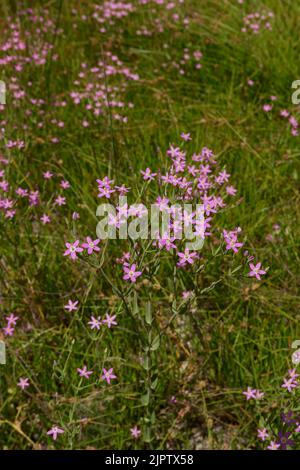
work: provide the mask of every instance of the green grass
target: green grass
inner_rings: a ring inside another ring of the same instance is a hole
[[[11,104],[11,90],[3,119],[7,119],[6,140],[24,140],[27,146],[22,151],[6,149],[1,140],[1,153],[11,159],[6,178],[13,187],[40,188],[44,205],[53,212],[53,222],[45,227],[38,223],[40,208],[28,209],[25,202],[14,219],[7,221],[0,213],[0,238],[1,326],[5,326],[5,316],[12,311],[20,317],[14,336],[5,339],[7,346],[7,365],[0,365],[0,445],[2,449],[32,448],[103,449],[190,449],[195,447],[194,436],[200,432],[209,448],[259,448],[256,437],[260,416],[279,416],[282,411],[280,386],[287,369],[291,367],[292,341],[299,338],[299,206],[299,139],[292,136],[279,111],[286,108],[296,115],[300,111],[291,101],[291,83],[300,77],[300,45],[295,33],[300,7],[295,1],[265,0],[238,5],[237,1],[187,0],[181,9],[191,22],[187,29],[174,22],[162,7],[160,15],[166,30],[148,37],[135,35],[142,23],[152,29],[156,17],[149,6],[140,8],[101,36],[91,16],[93,2],[70,2],[48,1],[49,15],[64,32],[48,39],[54,42],[58,60],[39,67],[29,65],[20,75],[20,83],[28,90],[27,82],[32,81],[31,96],[44,99],[45,127],[39,130],[37,111],[26,117],[27,99],[17,108]],[[243,271],[231,272],[241,264],[242,255],[235,257],[223,251],[212,254],[210,245],[203,248],[205,269],[199,275],[179,274],[174,292],[172,264],[164,261],[157,275],[150,275],[128,296],[129,308],[113,290],[121,285],[121,271],[116,271],[115,259],[127,246],[116,242],[108,242],[101,259],[104,264],[72,263],[63,257],[65,242],[90,235],[95,238],[97,197],[96,179],[110,173],[117,184],[131,187],[137,199],[142,187],[140,170],[150,166],[153,171],[165,166],[165,153],[170,143],[179,144],[181,131],[191,132],[193,140],[187,146],[191,154],[206,146],[213,149],[220,163],[231,175],[231,183],[239,190],[233,202],[215,216],[217,225],[230,230],[240,225],[245,248],[269,270],[261,282],[250,280]],[[93,67],[107,49],[115,53],[141,79],[128,84],[125,100],[134,102],[134,108],[129,110],[127,123],[119,123],[106,113],[87,129],[81,126],[85,110],[72,104],[68,98],[83,61]],[[241,33],[242,19],[247,13],[264,9],[274,11],[273,29],[256,35]],[[68,204],[57,210],[52,206],[55,183],[43,181],[42,171],[50,170],[68,180],[72,186],[66,193]],[[186,75],[181,75],[170,64],[182,58],[184,47],[203,52],[201,71],[186,65]],[[104,316],[106,310],[118,314],[118,327],[95,334],[87,326],[90,316]],[[196,299],[182,308],[172,323],[167,323],[179,306],[173,302],[177,291],[197,289]],[[152,352],[150,370],[143,368],[143,348],[147,347],[150,330],[152,338],[161,332],[161,346]],[[247,403],[241,393],[248,386],[264,390],[266,395],[261,407]],[[102,367],[113,367],[119,379],[107,387],[99,379]],[[0,28],[13,13],[14,2],[2,1]],[[46,434],[54,423],[67,430],[54,444]],[[80,381],[76,369],[84,364],[95,371],[90,381]],[[272,113],[263,113],[262,108],[271,94],[278,97]],[[77,312],[67,313],[63,307],[69,298],[80,300]],[[10,67],[3,67],[0,78],[9,83],[16,74]],[[129,431],[137,423],[143,430],[142,438],[134,442]],[[24,393],[16,386],[20,377],[28,377],[31,385]],[[144,397],[149,381],[158,378],[148,404]],[[55,109],[52,105],[54,95],[69,102],[66,107]],[[272,243],[266,239],[275,223],[281,226]],[[54,117],[65,122],[64,129],[54,129],[50,120]],[[34,26],[23,19],[23,30],[34,31]],[[81,218],[75,224],[72,220],[72,211],[79,211]],[[61,142],[54,146],[48,139],[55,134]],[[145,313],[150,300],[153,322]],[[72,17],[71,6],[76,6],[79,15]],[[41,8],[42,2],[23,2]],[[249,77],[256,83],[252,88],[246,84]],[[81,13],[89,16],[87,21],[79,20]],[[169,403],[173,394],[178,399],[176,404]],[[114,289],[108,281],[115,278]]]

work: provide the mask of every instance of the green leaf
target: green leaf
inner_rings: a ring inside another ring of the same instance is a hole
[[[149,348],[153,351],[155,351],[159,348],[160,344],[160,337],[158,334],[154,339],[151,345],[151,348]]]
[[[142,365],[145,370],[149,370],[150,368],[150,363],[149,358],[146,354],[143,359]]]
[[[151,389],[154,390],[157,388],[158,382],[158,376],[156,379],[152,381],[151,385]]]
[[[152,321],[151,304],[151,303],[149,300],[146,305],[146,310],[145,315],[146,323],[149,325],[151,325]]]
[[[141,402],[143,406],[148,406],[150,398],[150,394],[148,390],[145,395],[144,393],[144,395],[141,398]]]
[[[151,433],[150,428],[147,427],[144,431],[143,434],[143,441],[147,443],[150,443],[151,441]]]
[[[138,314],[139,310],[137,299],[137,295],[136,291],[134,291],[133,298],[133,303],[132,301],[133,306],[132,307],[132,311],[134,316]]]

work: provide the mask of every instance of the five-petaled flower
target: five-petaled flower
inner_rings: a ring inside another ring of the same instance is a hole
[[[141,430],[135,425],[134,427],[130,429],[130,430],[132,437],[134,437],[136,439],[140,436],[141,432]]]
[[[76,311],[77,309],[78,301],[73,302],[72,300],[69,300],[67,305],[64,306],[64,308],[70,312],[72,311]]]
[[[56,440],[58,435],[64,433],[64,430],[56,426],[53,426],[47,433],[47,435],[52,435],[53,440]]]
[[[110,315],[106,313],[106,317],[102,322],[103,324],[107,324],[108,328],[111,328],[112,325],[117,325],[117,322],[115,321],[116,317],[116,315],[114,315],[110,316]]]
[[[30,386],[29,381],[29,379],[27,378],[20,378],[18,383],[17,386],[21,388],[23,390],[28,387]]]
[[[262,269],[261,268],[261,264],[260,262],[255,265],[252,263],[249,264],[250,268],[250,271],[248,275],[251,277],[255,277],[259,280],[262,278],[259,276],[266,274],[266,271]]]
[[[124,274],[123,279],[125,280],[129,280],[133,283],[135,283],[137,278],[140,276],[141,276],[142,272],[136,270],[136,266],[137,265],[133,264],[130,266],[123,266]]]
[[[68,256],[69,255],[72,260],[76,260],[77,258],[77,253],[79,253],[83,251],[83,247],[82,249],[79,245],[79,240],[77,240],[73,243],[66,243],[67,250],[64,252],[64,256]]]
[[[104,367],[102,370],[103,374],[101,378],[101,379],[106,381],[109,385],[112,379],[116,379],[117,377],[113,372],[113,368],[111,368],[108,370],[107,371]]]
[[[262,440],[263,441],[265,441],[269,436],[269,435],[266,428],[262,428],[264,429],[258,429],[258,438]]]
[[[147,181],[148,180],[150,181],[154,179],[154,178],[157,174],[156,173],[152,173],[150,168],[146,168],[146,170],[145,171],[141,171],[142,176],[143,174],[143,179]]]
[[[83,248],[87,249],[87,252],[89,255],[93,253],[93,251],[98,252],[100,251],[100,249],[97,245],[99,244],[100,240],[98,239],[93,240],[89,237],[86,237],[86,242],[81,245]]]
[[[290,393],[294,387],[295,388],[296,388],[298,384],[295,380],[295,379],[291,377],[292,378],[286,379],[284,377],[284,382],[281,386],[282,388],[286,388]]]
[[[254,399],[256,399],[256,394],[257,390],[255,389],[250,388],[252,387],[247,387],[247,390],[242,392],[245,396],[247,400],[249,400],[253,398]]]
[[[95,329],[99,330],[102,322],[101,323],[101,319],[100,316],[96,318],[93,316],[91,316],[91,320],[87,323],[89,324],[91,329]]]
[[[276,441],[271,441],[268,447],[266,448],[269,450],[278,450],[278,449],[280,446],[281,445],[275,442]]]
[[[77,368],[77,372],[79,373],[80,377],[86,377],[84,378],[89,379],[89,377],[93,372],[94,371],[89,371],[87,370],[87,366],[83,366],[83,369]]]

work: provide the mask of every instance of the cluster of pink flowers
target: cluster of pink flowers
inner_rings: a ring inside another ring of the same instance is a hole
[[[101,325],[106,325],[109,329],[113,326],[117,325],[118,324],[116,321],[116,315],[111,315],[107,313],[105,315],[105,319],[101,320],[101,318],[99,315],[96,319],[94,316],[91,316],[91,318],[89,322],[87,323],[89,324],[91,329],[95,329],[99,330]]]
[[[171,19],[171,21],[176,24],[180,23],[182,28],[186,29],[190,23],[190,19],[186,16],[180,12],[180,4],[183,3],[183,0],[170,1],[166,0],[139,0],[139,3],[142,5],[152,4],[152,9],[153,19],[150,25],[147,22],[147,25],[141,25],[136,31],[137,36],[152,36],[158,33],[163,33],[166,28]]]
[[[28,81],[26,85],[22,79],[24,73],[29,66],[31,70],[35,67],[39,68],[50,61],[56,61],[58,57],[53,51],[53,45],[52,43],[54,35],[60,35],[63,31],[56,24],[51,17],[49,10],[45,8],[42,13],[37,9],[29,8],[25,9],[19,8],[15,17],[10,19],[2,32],[2,40],[0,43],[0,50],[1,54],[0,65],[8,68],[10,72],[9,79],[6,84],[8,93],[10,97],[10,108],[25,109],[24,114],[26,121],[21,125],[17,125],[9,120],[1,119],[0,126],[0,140],[4,139],[7,125],[10,124],[10,128],[17,131],[19,136],[21,130],[28,132],[31,126],[36,130],[44,127],[47,115],[43,107],[46,102],[44,99],[30,97],[34,82]],[[10,151],[23,151],[25,148],[25,142],[24,138],[13,139],[6,136],[5,148]],[[14,217],[15,213],[14,209],[9,209],[6,214],[6,218],[10,219]],[[59,138],[48,136],[45,138],[54,143],[58,142]],[[24,27],[24,18],[26,18],[26,25],[31,24],[32,28],[29,33],[29,27]],[[5,105],[0,105],[0,111],[4,111],[6,107]],[[5,183],[1,182],[1,187],[5,189]],[[34,115],[33,121],[29,118]]]
[[[40,191],[39,189],[29,190],[28,188],[18,187],[14,187],[9,184],[9,182],[4,179],[5,173],[4,169],[0,171],[0,195],[3,191],[6,197],[0,197],[0,207],[5,213],[5,219],[11,219],[17,214],[17,206],[23,207],[23,201],[27,199],[29,207],[35,207],[43,205],[47,206],[47,211],[49,211],[49,203],[42,204]],[[54,202],[51,201],[54,210],[57,206],[60,207],[66,205],[66,197],[61,194],[57,194],[55,197]],[[59,191],[63,191],[70,188],[70,183],[62,178],[59,184]],[[39,217],[43,225],[50,223],[51,219],[49,213],[43,213]],[[43,178],[46,180],[50,180],[55,175],[49,171],[43,172]],[[8,164],[9,160],[3,158],[0,162]],[[16,199],[12,196],[16,195]],[[45,197],[49,197],[46,194]]]
[[[5,213],[5,218],[9,219],[15,216],[15,210],[11,208],[14,206],[14,201],[10,199],[5,197],[5,198],[0,197],[0,209],[2,209]],[[9,183],[4,179],[5,175],[5,170],[1,168],[0,173],[0,189],[3,193],[7,193],[9,190]],[[7,165],[9,162],[8,160],[2,157],[1,157],[0,161],[3,165]]]
[[[113,368],[111,368],[108,370],[107,371],[104,367],[102,370],[102,373],[101,380],[105,380],[109,385],[111,382],[111,380],[118,378],[117,377],[113,372]],[[87,368],[87,366],[83,366],[83,369],[77,368],[77,371],[80,377],[83,377],[87,379],[92,375],[94,371],[89,371]]]
[[[290,392],[295,388],[297,388],[299,384],[298,381],[299,374],[296,373],[296,369],[292,369],[288,371],[289,374],[287,378],[284,378],[284,383],[280,386],[283,388],[284,388]]]
[[[15,148],[20,150],[24,148],[25,146],[25,142],[22,140],[18,140],[14,141],[12,140],[8,140],[8,141],[5,146],[6,146],[7,149],[13,149]]]
[[[274,432],[264,427],[257,430],[258,439],[262,441],[262,442],[269,441],[266,450],[285,450],[289,447],[292,448],[295,444],[293,435],[294,436],[300,433],[300,417],[296,408],[295,412],[290,409],[281,415],[281,421],[283,426],[283,430],[279,431],[277,435],[274,438]],[[300,375],[297,373],[295,368],[288,370],[288,377],[284,378],[284,383],[280,386],[285,389],[290,393],[299,386],[298,378]],[[257,399],[256,395],[257,391],[248,387],[247,391],[243,392],[247,400],[253,399]],[[273,429],[271,425],[269,429]]]
[[[99,190],[98,197],[100,198],[104,197],[110,200],[111,194],[115,192],[115,190],[112,186],[112,184],[115,182],[112,180],[110,180],[107,176],[102,179],[97,179],[98,187],[98,192]]]
[[[7,26],[2,33],[3,41],[0,45],[1,56],[0,65],[4,66],[8,65],[14,68],[15,73],[20,73],[29,64],[33,64],[36,66],[43,66],[49,58],[56,60],[57,56],[51,53],[53,45],[46,37],[53,38],[53,34],[62,34],[62,29],[56,29],[55,23],[51,17],[49,11],[45,8],[42,15],[31,8],[17,11],[19,18],[26,17],[26,21],[32,23],[31,33],[22,31],[21,26],[23,21],[11,21],[7,23]]]
[[[129,81],[135,81],[139,80],[138,74],[134,73],[114,54],[107,51],[94,67],[90,67],[85,63],[81,63],[81,70],[77,78],[74,82],[76,89],[70,93],[71,99],[75,105],[82,105],[82,109],[85,110],[86,116],[82,122],[83,127],[89,127],[88,114],[92,119],[96,119],[103,114],[108,107],[112,109],[112,118],[123,122],[127,122],[127,116],[123,113],[128,109],[133,107],[133,102],[125,103],[124,97],[127,87]],[[115,77],[115,84],[111,83]],[[109,84],[106,82],[109,76]]]
[[[170,64],[165,62],[161,65],[165,68],[169,67],[171,64],[171,68],[177,70],[180,75],[185,75],[189,69],[191,65],[196,69],[198,70],[202,68],[201,60],[203,56],[202,52],[198,49],[192,52],[189,48],[185,48],[182,57],[177,61],[174,59]]]
[[[141,25],[136,31],[136,35],[139,36],[150,37],[158,33],[162,33],[164,31],[164,27],[163,23],[160,18],[155,18],[153,22],[150,27],[145,25]]]
[[[19,317],[15,316],[12,312],[10,315],[6,317],[7,323],[5,327],[3,329],[4,334],[7,336],[12,336],[14,332],[15,326]]]
[[[299,124],[299,123],[296,117],[291,114],[288,110],[284,109],[280,111],[280,116],[286,119],[291,127],[291,135],[295,136],[295,137],[299,135],[299,130],[298,132]]]
[[[265,103],[262,107],[262,108],[264,112],[269,113],[273,108],[273,104],[271,103]],[[277,100],[277,97],[275,95],[271,95],[270,97],[270,101],[273,102]]]
[[[298,127],[299,129],[299,123],[297,118],[286,109],[282,109],[279,113],[280,117],[286,119],[290,127],[290,131],[292,136],[297,137],[299,134]],[[262,110],[267,113],[270,113],[273,109],[274,105],[273,104],[277,99],[277,97],[272,95],[273,96],[270,96],[271,103],[266,103],[262,106]]]
[[[79,19],[83,22],[89,22],[91,18],[96,23],[97,31],[102,34],[106,34],[110,31],[122,30],[122,20],[136,12],[142,12],[142,8],[146,6],[151,6],[151,23],[149,26],[149,21],[145,24],[141,24],[136,31],[136,35],[151,36],[156,33],[161,33],[165,31],[166,25],[170,20],[174,23],[181,23],[183,28],[187,28],[190,22],[189,18],[184,15],[184,12],[180,12],[180,6],[185,0],[175,0],[171,1],[165,0],[138,0],[134,2],[111,0],[106,0],[99,4],[94,4],[89,14],[82,14],[74,7],[71,11],[73,16]],[[74,27],[77,27],[77,23],[74,23]]]
[[[265,238],[266,238],[266,240],[270,242],[274,242],[277,236],[280,234],[281,230],[281,226],[278,224],[273,224],[272,231],[272,232],[267,234]]]
[[[257,389],[252,389],[251,387],[247,387],[247,390],[242,392],[245,396],[247,401],[252,399],[254,400],[258,400],[264,397],[264,392],[260,391]]]
[[[88,255],[90,255],[94,252],[99,252],[101,247],[97,247],[101,240],[97,239],[93,240],[89,237],[87,237],[85,242],[80,245],[80,241],[78,240],[72,243],[66,242],[67,251],[66,249],[63,256],[70,256],[70,257],[73,261],[77,259],[77,253],[83,252],[85,248],[86,250]]]
[[[92,15],[93,19],[100,25],[99,31],[102,33],[106,33],[108,27],[115,25],[116,21],[124,18],[134,11],[134,6],[132,2],[118,1],[104,1],[103,4],[99,5],[98,4],[94,5],[94,11]]]
[[[239,249],[243,246],[243,243],[239,242],[237,238],[239,233],[241,232],[241,228],[239,227],[234,230],[230,231],[223,230],[223,233],[224,239],[226,243],[226,250],[231,250],[235,253],[237,253]]]
[[[271,30],[272,28],[271,21],[274,17],[274,13],[270,11],[270,12],[265,13],[261,13],[257,12],[251,13],[245,16],[243,19],[244,26],[242,27],[241,31],[245,33],[248,32],[255,34],[257,34],[263,29]]]
[[[177,267],[183,268],[193,264],[200,259],[200,253],[185,248],[181,250],[182,233],[182,227],[190,227],[194,236],[199,236],[204,239],[213,235],[211,228],[212,218],[218,211],[226,206],[225,198],[235,196],[236,189],[228,184],[230,175],[225,169],[218,171],[217,162],[212,151],[204,146],[199,154],[193,154],[189,162],[186,151],[181,148],[171,145],[167,152],[167,156],[170,162],[167,171],[152,171],[149,167],[141,171],[142,179],[149,184],[157,182],[158,188],[163,188],[165,195],[157,197],[155,204],[159,211],[169,214],[168,231],[162,234],[158,232],[153,243],[159,250],[176,251],[178,258]],[[144,204],[136,204],[128,207],[127,203],[123,206],[116,206],[117,211],[115,215],[109,215],[108,225],[119,229],[130,216],[141,218],[148,212]],[[129,188],[115,186],[113,180],[106,176],[101,179],[97,179],[98,189],[98,198],[113,199],[115,193],[123,195],[128,193]],[[118,258],[117,262],[123,265],[123,279],[135,283],[137,279],[143,272],[137,268],[137,262],[130,261],[131,253],[123,253],[122,258]],[[241,232],[241,227],[230,230],[223,230],[226,251],[231,250],[235,255],[244,243],[238,240],[238,236]],[[254,264],[250,262],[255,258],[251,256],[247,258],[250,265],[249,276],[260,280],[262,275],[266,274],[260,263]],[[185,202],[192,201],[202,205],[204,214],[198,209],[194,211],[181,210],[176,204],[180,201]],[[80,250],[79,242],[74,246],[67,247],[74,253],[68,252],[76,260],[76,251]],[[182,140],[187,143],[192,140],[190,134],[182,132],[181,136]]]

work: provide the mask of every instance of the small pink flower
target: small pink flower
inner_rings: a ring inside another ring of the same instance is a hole
[[[264,110],[262,111],[269,112],[272,110],[273,106],[270,104],[264,104],[262,108]]]
[[[117,322],[115,321],[116,315],[114,315],[110,316],[110,315],[106,313],[106,317],[102,322],[103,324],[107,324],[108,328],[111,328],[112,325],[117,325]]]
[[[292,369],[291,369],[288,371],[290,378],[295,379],[300,376],[296,371],[296,369],[294,368]]]
[[[73,302],[72,300],[69,300],[67,305],[64,306],[64,308],[70,312],[72,311],[76,311],[77,309],[78,301]]]
[[[226,189],[227,194],[234,196],[235,196],[235,195],[237,191],[233,186],[227,186]]]
[[[58,196],[55,200],[55,204],[59,206],[65,205],[66,203],[66,198],[61,196]]]
[[[197,253],[195,252],[191,252],[187,249],[186,248],[184,252],[178,252],[179,261],[178,264],[180,266],[185,266],[186,264],[187,263],[192,265],[197,257]]]
[[[8,323],[9,326],[14,325],[12,326],[16,325],[16,323],[19,318],[19,317],[13,315],[15,314],[11,313],[10,315],[6,317],[6,319]]]
[[[89,379],[90,375],[94,372],[93,371],[89,371],[87,370],[87,366],[84,366],[83,369],[77,368],[77,372],[78,372],[80,377],[86,377],[84,378]]]
[[[284,110],[280,111],[280,116],[284,117],[285,118],[289,117],[290,114],[289,111],[288,112],[285,108]]]
[[[264,429],[258,429],[258,438],[262,440],[263,441],[265,441],[269,436],[269,435],[266,428],[262,428]]]
[[[249,264],[250,268],[250,271],[248,275],[251,277],[255,277],[259,280],[262,278],[259,276],[266,274],[266,270],[265,272],[262,268],[261,270],[261,263],[258,263],[255,265],[252,263]]]
[[[72,260],[76,260],[77,258],[77,253],[82,252],[83,250],[83,248],[79,247],[79,240],[77,240],[73,243],[66,243],[67,250],[64,252],[64,256],[68,256],[69,255]]]
[[[40,219],[44,225],[48,223],[50,223],[51,219],[50,218],[47,214],[43,214],[43,215]]]
[[[106,381],[109,385],[112,379],[116,379],[117,377],[117,376],[113,374],[113,368],[111,368],[108,370],[107,371],[104,367],[102,370],[103,371],[103,375],[102,375],[101,379]]]
[[[130,429],[130,430],[132,437],[134,437],[136,439],[140,436],[141,432],[141,430],[135,425],[134,427]]]
[[[269,450],[278,450],[278,449],[280,446],[281,445],[275,442],[276,441],[271,441],[268,447],[266,448]]]
[[[53,173],[52,173],[49,171],[45,172],[43,174],[44,179],[51,179],[53,177]]]
[[[294,389],[292,388],[296,388],[298,385],[294,378],[290,378],[288,379],[284,379],[284,383],[280,386],[283,388],[285,388],[290,392]]]
[[[14,328],[8,324],[7,326],[3,328],[4,334],[7,336],[12,336],[14,332]]]
[[[89,324],[91,329],[95,329],[99,330],[102,322],[101,323],[101,319],[100,316],[96,318],[93,316],[91,316],[91,320],[87,323]]]
[[[183,140],[186,141],[190,141],[192,140],[190,136],[190,133],[186,133],[182,132],[180,135]]]
[[[29,381],[29,379],[27,378],[20,378],[18,383],[17,386],[21,388],[23,390],[28,387],[30,386]]]
[[[86,242],[81,245],[83,248],[87,249],[87,251],[89,255],[93,253],[93,251],[98,252],[100,251],[100,248],[96,245],[98,245],[100,241],[99,239],[95,239],[94,241],[89,237],[87,237],[86,240]]]
[[[264,397],[264,392],[262,392],[258,390],[256,392],[256,400],[258,400]]]
[[[47,435],[52,435],[53,440],[56,440],[58,435],[64,433],[64,430],[56,426],[53,426],[47,433]]]
[[[70,183],[68,181],[62,180],[60,184],[60,185],[63,189],[67,189],[70,188]]]
[[[15,210],[7,210],[5,214],[5,218],[10,219],[11,219],[15,216],[16,212]]]
[[[256,399],[256,394],[257,390],[255,389],[250,388],[252,387],[247,387],[247,390],[242,392],[246,397],[247,400],[254,399]]]
[[[153,178],[157,175],[156,173],[152,173],[150,168],[146,168],[146,170],[145,171],[141,171],[142,176],[143,174],[143,178],[144,180],[148,180],[150,181],[155,179]]]
[[[136,271],[136,266],[137,265],[133,264],[129,267],[130,266],[123,266],[124,274],[123,279],[125,280],[129,280],[133,283],[135,283],[137,278],[140,276],[141,276],[142,272],[140,271]]]

